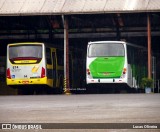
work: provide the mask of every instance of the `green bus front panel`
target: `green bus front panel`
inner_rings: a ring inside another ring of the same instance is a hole
[[[89,66],[90,71],[93,78],[119,78],[121,77],[124,66],[125,58],[123,57],[97,57]]]

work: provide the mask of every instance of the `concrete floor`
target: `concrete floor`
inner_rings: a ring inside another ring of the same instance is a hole
[[[160,123],[160,94],[91,94],[85,95],[45,95],[13,96],[0,96],[0,123]],[[80,130],[72,130],[75,131],[82,131]],[[86,131],[90,131],[87,128]],[[126,131],[125,129],[120,131]],[[46,131],[51,131],[50,129]],[[91,131],[96,131],[95,129]],[[144,131],[149,131],[148,129]],[[112,130],[115,131],[117,130]],[[157,131],[159,130],[154,130]]]

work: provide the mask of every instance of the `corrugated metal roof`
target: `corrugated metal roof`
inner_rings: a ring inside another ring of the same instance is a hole
[[[144,11],[147,10],[147,7],[149,0],[118,0],[120,1],[114,0],[109,0],[106,5],[104,10],[107,11],[142,11],[140,10]]]
[[[89,14],[98,13],[107,13],[114,12],[112,13],[123,12],[151,12],[156,11],[154,12],[160,11],[160,0],[33,0],[0,0],[0,15],[37,15],[50,14],[54,15],[59,14],[76,14],[91,13]]]
[[[157,10],[155,9],[160,10],[160,0],[150,0],[148,6],[147,5],[147,10]]]
[[[104,8],[107,2],[107,0],[86,0],[85,3],[84,7],[82,12],[104,12]]]
[[[1,7],[0,10],[0,14],[12,14],[16,13],[17,14],[21,9],[25,1],[26,0],[4,0],[4,2],[0,2],[1,5],[0,6]]]
[[[62,12],[69,12],[73,13],[80,12],[82,11],[85,4],[86,0],[66,0],[66,1],[63,7]]]
[[[5,0],[1,0],[0,3],[0,10],[1,8],[2,7],[4,2],[5,2]]]
[[[25,1],[22,7],[19,12],[23,14],[24,13],[40,13],[45,1],[46,0],[25,0]]]
[[[55,14],[60,13],[61,15],[61,11],[66,0],[46,0],[42,8],[40,13],[42,13],[42,14],[44,13],[47,14],[45,13],[50,14]]]

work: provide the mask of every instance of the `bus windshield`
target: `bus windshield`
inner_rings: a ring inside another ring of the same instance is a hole
[[[19,46],[15,45],[17,46],[9,46],[9,59],[17,60],[22,59],[20,60],[31,59],[41,59],[42,57],[42,45],[17,45]]]
[[[111,56],[124,56],[125,54],[124,48],[123,44],[115,43],[97,43],[99,44],[95,43],[94,45],[94,43],[90,45],[88,49],[88,56],[91,57]]]

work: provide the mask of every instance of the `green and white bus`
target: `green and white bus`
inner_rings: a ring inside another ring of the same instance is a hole
[[[126,84],[130,87],[135,88],[139,88],[141,79],[147,75],[147,57],[146,48],[136,45],[121,41],[96,41],[94,42],[89,42],[88,45],[87,50],[86,71],[86,83],[89,84],[104,83],[115,84]]]

